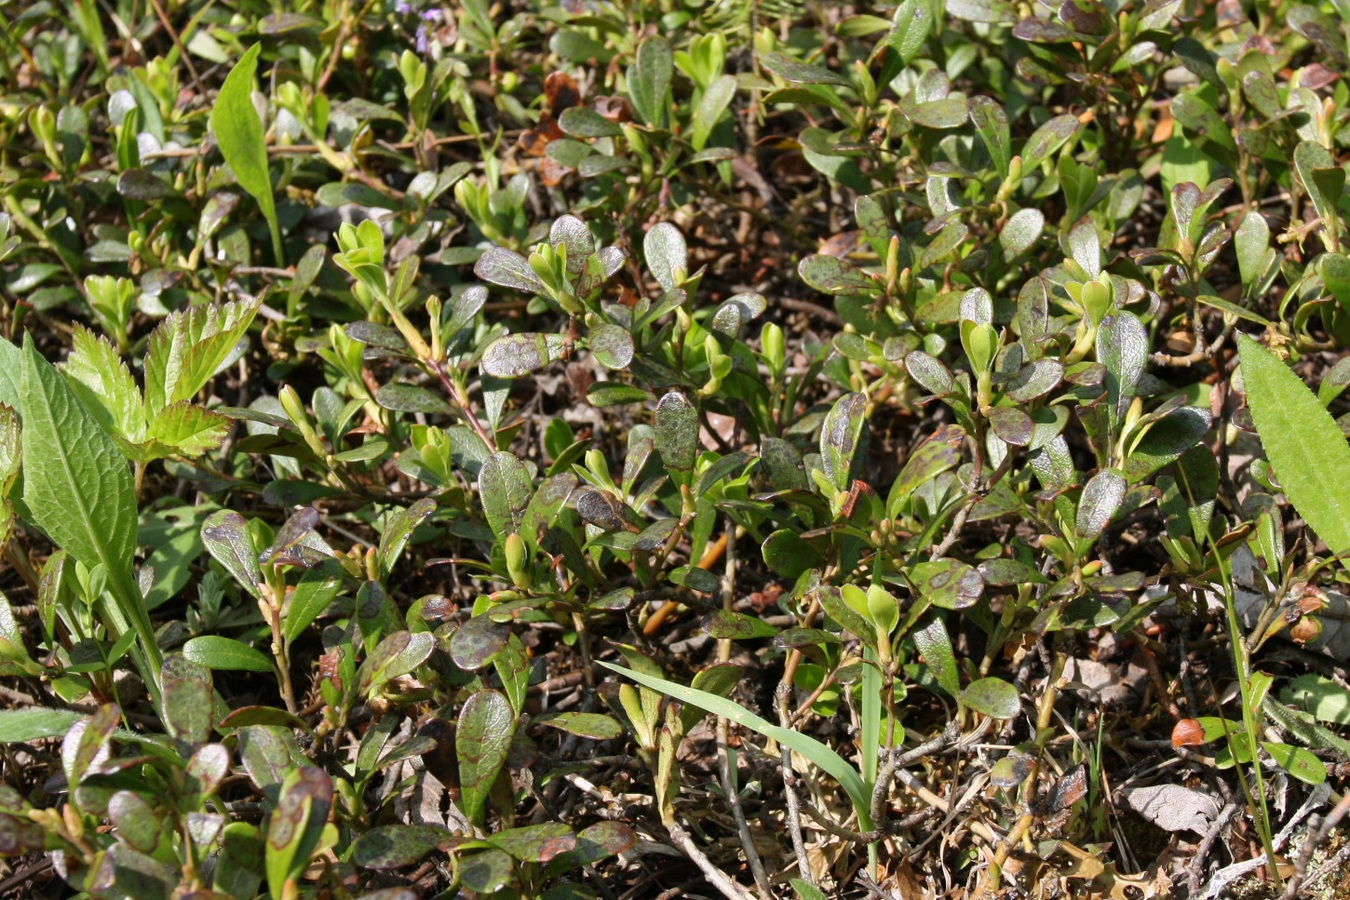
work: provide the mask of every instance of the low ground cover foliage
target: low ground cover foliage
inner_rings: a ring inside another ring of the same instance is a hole
[[[1341,890],[1350,718],[1345,554],[1350,550],[1350,267],[1345,166],[1350,6],[1338,2],[905,0],[897,6],[766,0],[491,2],[81,0],[10,3],[0,61],[0,896],[113,898],[798,897],[1300,896]]]

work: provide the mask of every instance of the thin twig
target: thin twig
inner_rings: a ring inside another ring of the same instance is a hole
[[[780,745],[781,761],[787,810],[787,822],[802,879],[810,885],[815,886],[806,851],[803,834],[801,818],[801,804],[793,783],[794,777],[790,749],[785,745]],[[791,718],[788,702],[791,686],[790,680],[783,680],[778,686],[776,692],[777,710],[780,723],[784,728],[791,728]]]
[[[730,900],[756,900],[755,895],[733,880],[724,872],[717,868],[697,846],[687,832],[672,818],[664,824],[673,843],[679,849],[702,871],[708,882]]]

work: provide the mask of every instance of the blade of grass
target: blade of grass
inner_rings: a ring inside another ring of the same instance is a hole
[[[616,672],[644,686],[727,719],[788,747],[837,780],[844,789],[853,805],[862,831],[869,831],[874,827],[870,814],[870,790],[859,771],[827,745],[807,735],[770,723],[734,701],[671,681],[620,667],[598,660],[599,665]]]

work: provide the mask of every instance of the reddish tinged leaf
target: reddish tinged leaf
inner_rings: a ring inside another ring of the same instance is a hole
[[[516,723],[509,701],[499,691],[483,690],[472,695],[461,710],[456,738],[463,810],[467,818],[479,827],[484,823],[487,797],[510,749]]]

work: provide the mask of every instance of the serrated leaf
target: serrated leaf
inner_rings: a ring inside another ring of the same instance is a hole
[[[232,426],[232,421],[220,413],[203,408],[188,401],[180,401],[162,408],[151,420],[145,436],[148,440],[163,446],[163,455],[174,453],[193,458],[220,446]]]
[[[236,347],[252,322],[263,301],[263,294],[247,300],[223,304],[202,304],[171,313],[152,333],[145,355],[145,413],[152,416],[169,404],[193,399],[237,351]]]
[[[61,368],[76,394],[109,435],[117,435],[133,443],[143,440],[146,424],[140,392],[129,370],[110,342],[81,326],[77,326],[72,337],[72,351]]]
[[[1244,334],[1239,339],[1242,375],[1248,402],[1262,444],[1289,501],[1334,554],[1350,551],[1350,447],[1339,427],[1310,390],[1284,363]]]

